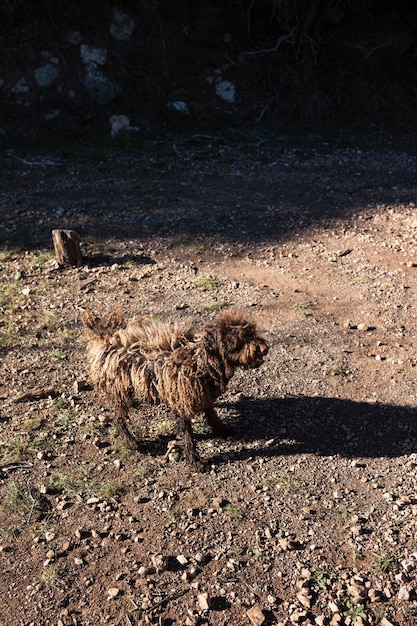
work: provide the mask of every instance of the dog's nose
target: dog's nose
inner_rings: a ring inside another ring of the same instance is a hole
[[[269,350],[268,345],[265,343],[261,343],[258,347],[258,351],[259,353],[262,357],[266,356]]]
[[[256,358],[260,358],[262,359],[266,356],[268,352],[268,348],[267,344],[262,342],[257,345],[255,350]]]

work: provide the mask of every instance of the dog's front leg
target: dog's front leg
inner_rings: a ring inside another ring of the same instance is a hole
[[[204,471],[205,467],[198,454],[193,434],[191,420],[183,415],[177,415],[178,426],[184,445],[184,456],[187,463],[193,467],[200,471]]]
[[[212,431],[215,436],[221,436],[226,437],[232,435],[232,430],[227,426],[221,422],[214,407],[210,407],[204,411],[204,414],[210,427]]]
[[[139,446],[138,441],[132,436],[127,427],[127,424],[129,412],[124,402],[121,401],[116,404],[115,409],[115,421],[118,433],[124,445],[128,449],[133,450],[137,450]]]

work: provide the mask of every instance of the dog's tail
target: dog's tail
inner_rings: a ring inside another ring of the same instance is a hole
[[[120,305],[116,305],[110,315],[106,318],[100,318],[93,315],[88,311],[85,311],[82,317],[82,322],[84,326],[88,328],[96,335],[102,337],[111,334],[124,326],[123,316]]]

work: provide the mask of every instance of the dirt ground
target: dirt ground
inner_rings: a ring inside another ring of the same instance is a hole
[[[351,625],[409,626],[417,620],[417,418],[416,413],[417,157],[398,146],[336,148],[314,137],[296,144],[249,135],[231,142],[222,136],[194,135],[127,150],[81,149],[75,154],[10,151],[1,158],[0,358],[0,581],[2,626],[136,625],[186,626]],[[175,440],[175,424],[167,409],[144,407],[132,416],[135,431],[144,444],[141,454],[124,450],[112,426],[110,410],[90,388],[85,370],[85,339],[80,320],[83,310],[108,313],[119,302],[126,314],[145,313],[184,324],[204,322],[220,308],[237,303],[253,316],[271,347],[266,363],[258,370],[237,372],[217,411],[236,433],[228,439],[213,439],[202,420],[194,423],[198,448],[210,469],[204,474],[194,474],[181,459],[172,461],[165,454],[169,441]],[[52,228],[75,228],[82,242],[85,265],[61,270],[54,262],[51,235]]]

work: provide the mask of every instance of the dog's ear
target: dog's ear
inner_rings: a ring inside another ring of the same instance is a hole
[[[123,325],[123,316],[121,308],[119,304],[116,304],[113,310],[106,320],[105,325],[106,330],[111,332],[119,328]]]
[[[82,317],[82,322],[84,326],[91,329],[92,330],[94,329],[97,323],[97,319],[93,317],[90,312],[86,310],[83,314]]]
[[[104,320],[98,317],[93,316],[89,311],[85,311],[82,317],[82,324],[93,331],[96,335],[103,336],[112,333],[123,325],[123,317],[120,305],[116,305],[110,315]]]

